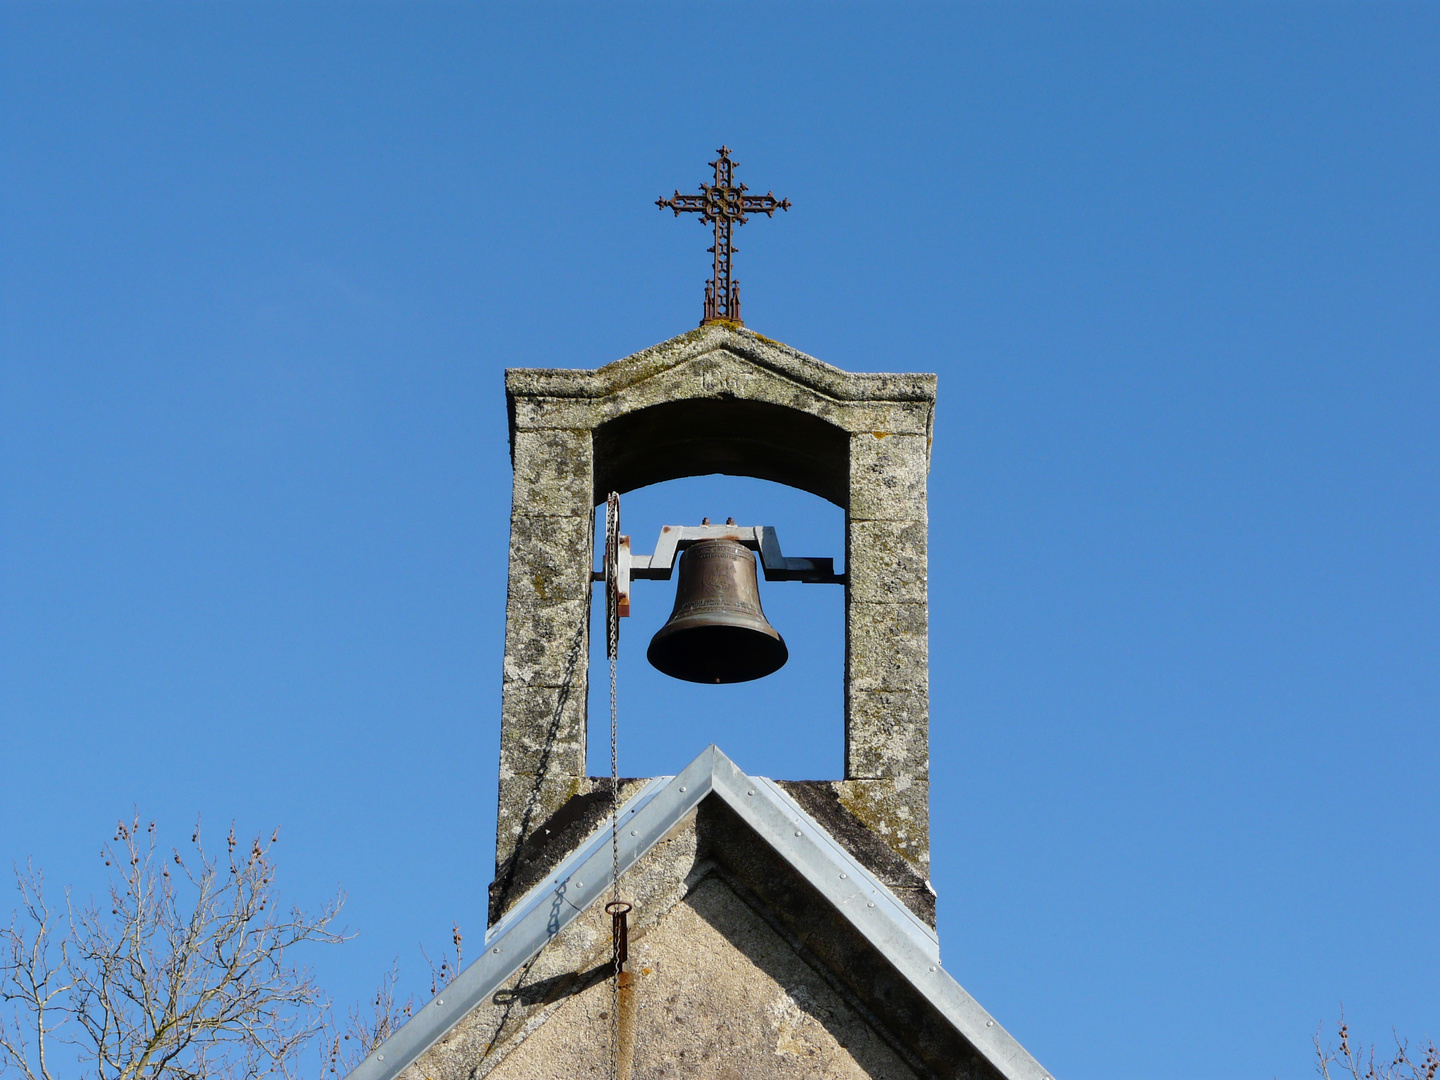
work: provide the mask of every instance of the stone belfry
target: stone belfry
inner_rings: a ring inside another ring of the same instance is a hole
[[[724,235],[726,265],[710,284],[702,327],[595,370],[516,369],[506,372],[514,481],[500,722],[499,809],[487,938],[483,954],[351,1074],[358,1080],[538,1080],[553,1077],[696,1077],[753,1080],[774,1077],[998,1077],[1049,1080],[1049,1074],[961,987],[941,963],[929,869],[929,818],[926,480],[934,422],[935,375],[848,373],[743,328],[728,264],[729,230],[747,211],[785,209],[773,196],[744,197],[722,149],[714,186],[704,185],[697,210]],[[621,782],[586,774],[590,605],[596,589],[623,608],[625,575],[667,577],[677,555],[682,590],[694,544],[724,534],[755,548],[767,579],[835,580],[845,594],[844,776],[802,783],[751,776],[714,745],[670,776]],[[608,496],[675,478],[717,473],[756,477],[813,492],[846,510],[844,575],[830,575],[826,560],[789,558],[763,524],[665,531],[651,556],[606,549],[607,581],[595,584],[595,512]]]
[[[586,786],[587,594],[591,587],[593,514],[608,490],[621,492],[679,477],[723,473],[764,478],[811,492],[846,508],[846,601],[845,778],[833,785],[838,798],[924,877],[928,871],[928,672],[926,570],[926,484],[936,381],[934,375],[849,374],[738,327],[714,323],[595,371],[513,370],[507,373],[514,472],[497,842],[497,882],[503,882],[509,857],[537,826]]]

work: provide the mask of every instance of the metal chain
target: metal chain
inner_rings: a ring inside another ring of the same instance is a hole
[[[619,801],[618,778],[618,728],[617,673],[619,626],[618,566],[619,554],[619,493],[611,492],[607,498],[605,535],[607,608],[607,647],[610,681],[611,836],[612,861],[612,903],[618,903],[620,874],[618,842]],[[611,978],[612,1002],[611,1010],[610,1073],[612,1080],[618,1080],[620,1031],[619,1012],[619,983],[620,965],[617,958]]]

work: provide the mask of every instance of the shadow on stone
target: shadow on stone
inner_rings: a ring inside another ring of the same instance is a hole
[[[562,998],[578,994],[609,978],[614,969],[612,963],[604,963],[583,972],[566,973],[526,985],[497,991],[491,999],[494,1004],[502,1006],[517,1004],[524,1006],[548,1005]]]
[[[704,800],[696,820],[700,850],[735,880],[730,884],[741,898],[786,941],[788,951],[816,971],[862,1012],[870,1014],[870,1026],[922,1074],[953,1080],[998,1080],[999,1074],[874,947],[847,919],[717,797]],[[754,956],[753,962],[779,980],[763,956]]]

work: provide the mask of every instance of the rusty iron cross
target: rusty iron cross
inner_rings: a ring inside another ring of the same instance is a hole
[[[779,200],[770,192],[762,196],[748,196],[746,184],[733,184],[733,173],[736,163],[730,159],[728,146],[718,149],[719,158],[711,164],[714,169],[714,184],[701,184],[699,195],[682,195],[677,189],[671,198],[660,197],[655,203],[660,209],[671,208],[677,217],[683,212],[699,213],[702,224],[713,224],[715,240],[709,251],[714,255],[713,278],[706,283],[703,324],[723,319],[743,325],[740,312],[739,283],[732,278],[732,254],[739,249],[732,244],[733,226],[746,224],[748,213],[761,212],[772,218],[776,209],[789,211],[789,199]]]

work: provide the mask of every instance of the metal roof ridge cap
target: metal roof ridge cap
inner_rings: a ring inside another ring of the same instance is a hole
[[[1050,1073],[941,966],[937,948],[931,949],[928,942],[936,940],[925,926],[927,942],[923,944],[903,928],[899,937],[888,942],[879,939],[865,923],[871,921],[897,922],[897,912],[889,906],[850,909],[847,903],[836,903],[831,890],[814,881],[821,892],[903,976],[923,996],[1008,1080],[1054,1080]],[[788,797],[772,800],[788,811],[792,805],[802,818],[810,820],[816,835],[825,837],[839,852],[830,858],[860,869],[865,880],[882,888],[897,908],[914,917],[887,888],[835,843],[833,838]],[[755,828],[754,813],[745,812],[752,797],[723,782],[735,778],[718,776],[714,792],[737,810],[750,827]],[[783,791],[768,778],[750,778],[726,759],[736,773],[751,785],[758,796],[763,789],[783,796]],[[789,856],[775,841],[784,844],[788,837],[771,838],[759,829],[755,830],[788,862],[808,878],[805,867]],[[865,912],[874,911],[872,919],[865,918]]]
[[[746,781],[744,795],[734,783],[736,777],[722,777],[714,789],[778,854],[807,880],[883,954],[891,934],[875,923],[882,918],[892,930],[909,939],[930,962],[939,963],[938,938],[911,913],[886,885],[835,842],[828,832],[788,798],[776,798],[779,788],[764,778],[750,778],[736,767],[735,773]],[[803,840],[808,825],[809,843],[818,849],[817,855],[830,865],[824,868],[811,865],[814,859],[798,848],[797,840]],[[762,811],[766,806],[787,821],[787,828],[775,829],[762,820]],[[860,884],[869,890],[863,908],[849,906],[862,896],[851,889]],[[802,825],[794,840],[787,835],[789,822]]]
[[[609,843],[608,814],[604,820],[571,852],[558,862],[545,877],[536,882],[486,934],[486,945],[498,939],[523,918],[524,914],[550,895],[557,883],[567,878],[592,858],[595,851]],[[713,782],[713,759],[716,754],[728,762],[728,758],[711,744],[678,774],[649,778],[641,789],[620,806],[620,817],[641,811],[679,780],[688,779],[687,784],[680,785],[681,792],[696,780],[689,775],[700,766],[705,790],[692,793],[685,802],[696,802],[708,793]]]
[[[496,924],[487,931],[485,940],[487,945],[501,937],[528,912],[552,893],[556,884],[570,876],[592,858],[595,850],[609,843],[608,814],[585,840],[559,862],[548,874],[529,889]],[[715,754],[733,766],[725,755],[712,743],[678,774],[649,778],[641,789],[624,802],[620,809],[620,817],[641,811],[680,779],[687,779],[687,783],[679,786],[682,793],[692,783],[698,782],[689,775],[699,766],[703,776],[704,791],[688,792],[689,798],[681,801],[695,803],[708,794],[713,784]]]
[[[486,945],[502,937],[532,909],[553,891],[555,883],[569,876],[577,866],[582,866],[593,854],[594,849],[609,843],[608,812],[603,823],[593,831],[542,878],[529,888],[505,915],[486,931],[485,940]],[[621,805],[621,814],[638,811],[641,807],[647,805],[673,780],[674,776],[661,776],[648,779],[643,786]]]
[[[609,839],[609,829],[602,825],[548,874],[486,936],[484,952],[457,974],[456,978],[346,1075],[348,1080],[393,1080],[448,1034],[473,1008],[585,909],[593,899],[578,904],[569,900],[559,926],[532,948],[522,947],[520,954],[505,948],[506,939],[523,928],[539,906],[532,899],[551,895],[575,873],[597,857]],[[712,792],[717,757],[735,767],[712,743],[676,776],[653,778],[624,804],[639,815],[674,786],[684,796],[654,837],[631,846],[624,837],[626,870],[654,846],[675,823]],[[605,863],[589,893],[610,886],[612,868]],[[631,805],[644,796],[644,804]]]
[[[553,894],[558,884],[596,857],[603,845],[594,843],[597,835],[608,842],[608,830],[597,830],[531,889],[486,935],[483,952],[422,1007],[347,1074],[347,1080],[393,1080],[443,1038],[487,996],[554,936],[550,933],[532,949],[522,947],[520,955],[506,947],[508,937],[523,930],[540,905],[531,898],[544,899],[543,888]],[[674,778],[654,778],[624,804],[629,806],[644,797],[643,810]],[[563,916],[561,929],[583,909],[575,908]]]
[[[911,982],[968,1041],[1005,1076],[1014,1080],[1053,1080],[1053,1075],[1007,1030],[942,966],[935,964],[920,976],[904,973]],[[933,989],[926,982],[939,983]]]
[[[858,873],[884,892],[895,906],[896,913],[929,941],[934,943],[937,959],[939,954],[938,931],[922,920],[904,903],[885,882],[840,844],[836,838],[807,812],[775,781],[766,777],[752,777],[750,781],[762,784],[784,805],[808,825],[832,852],[832,858],[851,864]]]
[[[538,943],[520,939],[517,950],[506,947],[506,939],[535,918],[535,906],[527,901],[547,884],[552,898],[571,876],[599,858],[609,830],[601,826],[558,865],[487,935],[485,951],[347,1075],[347,1080],[393,1080],[450,1032],[467,1014],[584,911],[610,883],[611,868],[604,859],[596,863],[591,886],[573,900],[567,896],[558,927],[547,928]],[[900,925],[889,905],[847,911],[847,901],[838,902],[822,887],[820,891],[974,1047],[1010,1080],[1052,1080],[1050,1074],[941,966],[936,952]],[[789,811],[794,799],[768,797],[783,790],[766,778],[750,778],[712,743],[676,776],[653,778],[624,804],[641,821],[649,810],[662,816],[647,828],[645,839],[622,838],[625,870],[632,866],[708,795],[717,794],[788,862],[809,879],[806,869],[778,845],[788,839],[757,828],[754,813],[745,813],[748,796],[739,795],[737,782],[742,780],[773,807]],[[889,923],[902,932],[891,940],[877,940],[864,923]],[[673,789],[680,797],[663,813],[654,803]],[[796,809],[834,849],[836,841],[796,805]],[[851,867],[860,865],[840,848],[838,859]],[[885,886],[866,870],[863,880]],[[530,909],[510,920],[523,905]],[[826,853],[832,864],[838,856]]]

